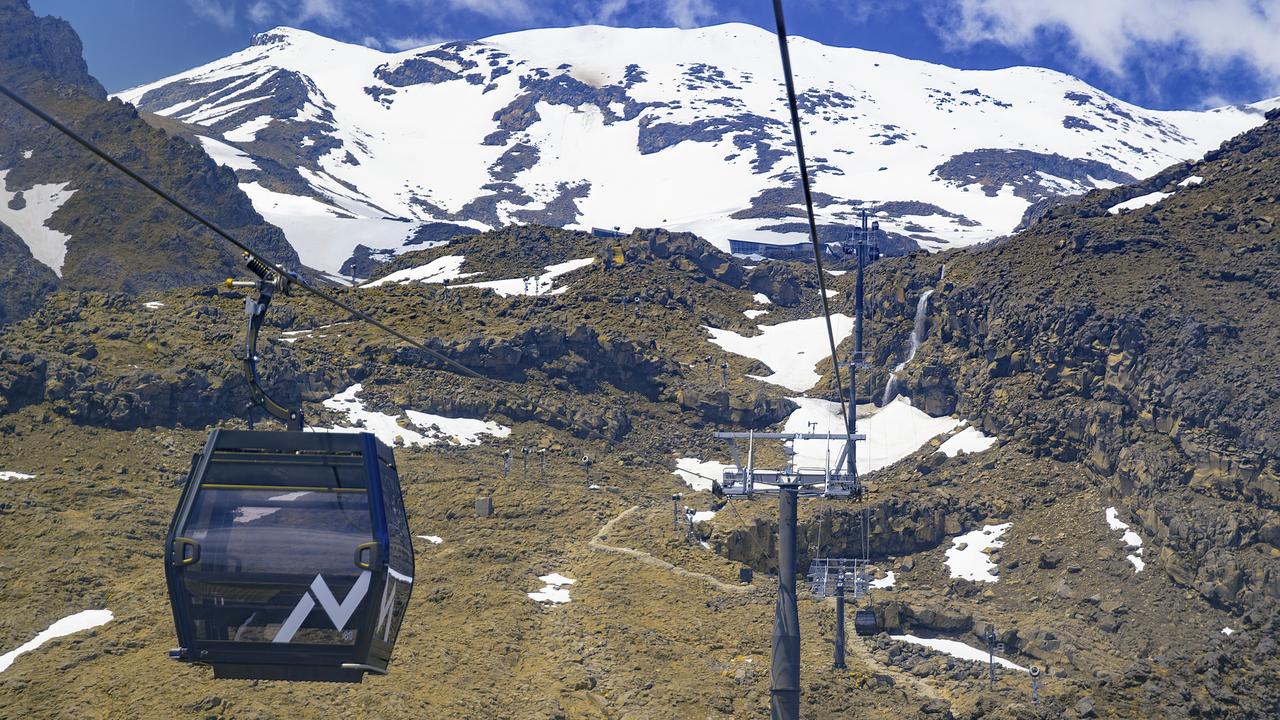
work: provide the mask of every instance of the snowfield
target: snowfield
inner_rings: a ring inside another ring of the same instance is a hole
[[[896,582],[896,575],[894,571],[888,571],[883,578],[871,581],[869,585],[873,589],[889,589],[895,586]]]
[[[453,287],[474,287],[492,290],[502,297],[521,295],[529,296],[562,294],[568,290],[567,286],[556,287],[554,280],[560,277],[589,266],[594,262],[594,258],[581,258],[547,266],[541,275],[522,278],[516,278],[457,285]]]
[[[732,23],[695,29],[588,26],[532,30],[388,53],[283,26],[259,35],[245,50],[177,75],[116,94],[116,98],[206,129],[210,154],[236,172],[258,211],[283,230],[307,265],[336,275],[357,244],[398,253],[423,222],[451,222],[481,229],[537,221],[564,227],[656,227],[692,231],[726,250],[729,238],[778,244],[803,241],[806,232],[750,211],[798,203],[787,107],[780,99],[775,35],[752,25]],[[1010,232],[1033,201],[1145,177],[1177,161],[1198,158],[1224,140],[1260,123],[1273,101],[1201,112],[1147,110],[1115,99],[1069,75],[1028,67],[972,72],[794,37],[791,47],[816,181],[824,199],[817,213],[821,224],[850,223],[855,210],[868,206],[887,230],[909,236],[930,251],[978,243]],[[979,166],[993,151],[1015,159],[1010,173],[982,180]],[[264,161],[281,155],[300,158],[286,165]],[[910,211],[884,211],[905,201]],[[290,195],[267,187],[291,187]],[[263,184],[264,173],[280,182]]]

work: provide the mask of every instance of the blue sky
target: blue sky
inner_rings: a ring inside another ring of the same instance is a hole
[[[1118,97],[1143,106],[1164,109],[1190,109],[1280,96],[1280,0],[787,0],[789,31],[831,45],[860,47],[963,68],[988,69],[1018,65],[1037,65],[1069,72]],[[35,12],[67,18],[82,37],[90,69],[110,91],[120,90],[184,70],[244,48],[253,34],[280,25],[299,27],[342,40],[393,50],[446,40],[469,39],[528,28],[596,23],[625,26],[694,26],[736,21],[773,29],[770,0],[29,0]]]

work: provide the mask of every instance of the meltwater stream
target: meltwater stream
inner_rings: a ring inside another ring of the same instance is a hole
[[[884,392],[881,405],[886,405],[893,400],[897,392],[897,375],[914,357],[923,340],[927,315],[928,299],[935,290],[929,289],[923,292],[918,301],[915,314],[913,330],[910,337],[909,351],[907,357],[895,367],[891,373]]]

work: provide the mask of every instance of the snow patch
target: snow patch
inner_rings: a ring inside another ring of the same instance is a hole
[[[34,475],[27,474],[15,471],[0,471],[0,481],[34,479]]]
[[[868,417],[857,420],[858,432],[866,435],[867,440],[859,443],[856,461],[858,473],[864,474],[887,467],[916,452],[930,440],[957,427],[960,421],[953,417],[932,417],[911,405],[907,398],[898,397]],[[811,428],[820,433],[841,434],[846,428],[837,403],[815,398],[791,397],[798,407],[787,419],[783,432],[809,432]],[[797,467],[824,468],[835,462],[843,450],[844,441],[798,440],[794,442],[794,463]]]
[[[494,422],[467,418],[453,418],[406,409],[406,414],[414,425],[422,429],[439,440],[447,440],[452,444],[471,446],[481,444],[480,435],[488,435],[498,438],[510,436],[511,429]]]
[[[1199,185],[1203,183],[1204,178],[1200,176],[1192,175],[1179,182],[1177,187],[1186,187]]]
[[[703,522],[708,522],[714,518],[717,513],[718,512],[709,510],[707,511],[701,511],[695,512],[692,516],[692,522],[695,524]]]
[[[938,450],[947,456],[953,458],[960,454],[977,453],[989,449],[997,442],[998,438],[986,435],[976,428],[972,427],[966,427],[943,443]]]
[[[932,649],[961,659],[985,663],[989,661],[989,656],[987,652],[958,641],[936,638],[924,638],[909,634],[890,635],[891,639],[902,641],[927,647]],[[1006,659],[995,656],[994,662],[1006,668],[1028,673],[1028,669]]]
[[[1228,627],[1223,627],[1220,632],[1224,635],[1229,636],[1235,632],[1232,628]]]
[[[24,207],[15,210],[9,206],[18,193],[7,190],[7,176],[10,170],[0,170],[0,222],[9,227],[29,248],[33,257],[50,268],[60,277],[66,254],[66,245],[71,236],[49,228],[46,223],[51,217],[76,191],[66,189],[70,183],[39,184],[22,191]]]
[[[576,584],[576,580],[555,573],[538,577],[538,579],[545,584],[540,590],[527,593],[529,598],[539,603],[558,604],[567,603],[571,601],[568,585]]]
[[[759,304],[772,304],[771,300],[766,294],[757,292],[753,296],[754,301]]]
[[[733,331],[703,326],[711,334],[710,341],[728,352],[758,360],[773,371],[771,375],[750,377],[785,387],[793,391],[802,392],[814,387],[822,378],[814,369],[820,361],[829,356],[829,346],[825,318],[819,317],[784,322],[774,325],[759,325],[760,334],[752,337],[743,336]],[[831,318],[836,344],[840,343],[853,332],[853,319],[843,314],[833,314]]]
[[[165,303],[158,301],[151,301],[143,303],[144,307],[151,310],[156,310],[165,306]]]
[[[723,471],[731,466],[715,461],[701,461],[696,458],[677,458],[677,468],[674,472],[692,489],[696,491],[711,491],[713,481],[719,481],[723,476]]]
[[[439,283],[476,276],[483,273],[461,273],[461,268],[465,261],[465,256],[455,255],[443,255],[424,265],[394,272],[384,277],[361,286],[367,288],[376,287],[389,283],[405,284],[410,282]]]
[[[262,115],[255,118],[230,131],[223,133],[223,137],[230,142],[251,142],[255,141],[257,133],[268,126],[272,122],[274,118],[268,115]]]
[[[439,536],[429,535],[417,535],[416,537],[437,545],[442,543],[443,539]]]
[[[896,583],[896,575],[894,571],[887,571],[884,578],[873,580],[870,584],[871,589],[888,589],[893,587]]]
[[[1003,547],[1004,541],[999,538],[1011,527],[1011,522],[995,525],[987,525],[980,529],[959,536],[953,539],[953,547],[947,550],[945,563],[950,571],[950,577],[965,579],[977,582],[997,582],[998,567],[991,560],[986,551]]]
[[[581,258],[545,267],[546,272],[538,276],[498,280],[458,285],[454,287],[472,287],[490,289],[503,297],[519,295],[556,295],[564,293],[568,289],[565,285],[555,289],[554,279],[590,265],[594,262],[594,258]]]
[[[1123,531],[1121,539],[1128,547],[1135,550],[1125,558],[1135,566],[1135,574],[1145,569],[1145,561],[1143,557],[1142,538],[1124,522],[1119,520],[1117,508],[1113,506],[1106,509],[1105,516],[1109,528],[1114,531]]]
[[[1118,214],[1122,211],[1128,211],[1142,208],[1155,204],[1172,195],[1172,193],[1154,192],[1136,197],[1117,204],[1109,208],[1108,212],[1113,215]]]
[[[214,139],[203,136],[197,136],[206,153],[217,163],[235,170],[260,170],[257,164],[247,155],[238,149]]]
[[[370,432],[388,446],[396,446],[398,441],[409,447],[420,447],[447,442],[458,445],[478,445],[483,434],[499,438],[507,437],[512,429],[493,422],[466,418],[452,418],[409,410],[404,411],[408,421],[422,432],[401,426],[398,416],[367,410],[363,402],[355,396],[363,390],[362,383],[357,383],[322,403],[327,408],[345,414],[352,426],[328,428],[308,428],[313,431]]]
[[[743,313],[747,318],[753,320],[770,312],[769,310],[750,309],[748,310],[744,310]]]
[[[23,644],[11,651],[0,656],[0,674],[8,669],[18,656],[37,649],[49,641],[54,639],[97,627],[105,624],[113,619],[113,613],[109,610],[86,610],[61,619],[55,622],[31,640]]]

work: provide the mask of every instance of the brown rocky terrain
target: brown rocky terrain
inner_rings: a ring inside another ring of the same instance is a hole
[[[754,334],[756,325],[816,316],[821,302],[811,265],[774,261],[751,267],[688,235],[642,230],[618,241],[536,226],[502,229],[400,257],[376,270],[377,277],[453,254],[485,279],[528,277],[567,259],[595,257],[593,265],[558,279],[562,295],[502,297],[488,290],[416,283],[334,291],[486,377],[475,381],[300,293],[275,300],[260,345],[265,383],[278,398],[302,404],[315,427],[346,422],[321,402],[359,382],[370,409],[495,419],[513,434],[476,445],[397,449],[413,533],[444,538],[417,544],[417,585],[389,675],[354,686],[212,680],[209,671],[165,659],[174,639],[161,566],[163,535],[190,461],[211,425],[244,427],[248,395],[234,354],[243,332],[243,296],[212,284],[223,273],[235,274],[233,255],[150,203],[138,205],[128,182],[86,165],[78,193],[55,219],[87,238],[96,204],[139,209],[129,233],[77,251],[86,263],[128,247],[148,259],[97,266],[98,281],[56,283],[18,251],[0,258],[0,470],[34,475],[0,480],[0,653],[20,646],[57,619],[88,608],[111,608],[114,620],[24,654],[0,674],[0,718],[243,718],[733,718],[766,716],[776,549],[773,500],[723,502],[686,486],[671,473],[676,457],[728,460],[714,429],[778,428],[794,407],[786,389],[749,378],[765,368],[708,342],[707,326]],[[1280,196],[1280,116],[1195,163],[1171,168],[1151,179],[1048,208],[1026,231],[986,248],[885,259],[868,271],[868,371],[859,374],[860,396],[879,401],[891,368],[904,358],[920,293],[931,288],[920,351],[899,375],[899,391],[931,415],[955,415],[999,439],[991,450],[948,458],[935,438],[904,460],[869,475],[866,503],[802,501],[800,557],[858,555],[865,511],[876,577],[896,579],[869,599],[887,633],[850,640],[848,671],[831,670],[832,603],[801,595],[805,718],[1275,717],[1280,711],[1280,517],[1279,258],[1273,230]],[[270,251],[283,236],[225,192],[235,181],[191,146],[103,99],[84,66],[66,60],[69,27],[28,21],[26,5],[0,4],[0,34],[61,83],[46,96],[147,169],[183,171],[175,190],[231,213],[217,218]],[[1005,669],[989,688],[984,667],[890,637],[904,633],[982,646],[991,627],[1014,663],[1045,669],[1036,706],[1025,673]],[[959,534],[1008,522],[994,584],[952,577],[944,561]],[[542,606],[526,596],[551,571],[576,579],[567,605]],[[1143,539],[1143,572],[1104,515],[1109,506]],[[672,527],[672,492],[693,508],[718,512],[692,530]],[[853,273],[827,278],[834,311],[852,314]],[[0,112],[4,158],[35,130]],[[1112,215],[1116,203],[1155,191],[1171,193],[1158,205]],[[518,460],[523,447],[548,449],[546,476]],[[32,158],[71,157],[52,137],[32,135],[45,145]],[[745,318],[760,291],[774,300],[763,319]],[[477,519],[473,500],[493,496],[496,515]],[[829,359],[826,379],[809,394],[834,398]],[[0,227],[0,249],[26,247]],[[763,448],[760,462],[782,462],[778,448]],[[174,275],[171,265],[214,269]],[[517,456],[504,475],[501,452]]]
[[[57,293],[30,319],[7,328],[3,356],[0,466],[37,476],[0,485],[3,545],[11,550],[0,588],[4,607],[27,608],[9,618],[4,647],[16,646],[57,618],[86,607],[110,607],[117,620],[24,656],[0,678],[0,713],[100,717],[270,717],[317,714],[357,701],[366,717],[755,717],[765,713],[773,553],[773,501],[734,502],[698,528],[711,552],[671,527],[672,457],[724,457],[709,432],[721,426],[766,427],[788,414],[787,391],[745,377],[762,369],[707,342],[704,324],[752,332],[742,313],[756,287],[794,302],[765,316],[772,322],[813,314],[817,294],[802,265],[770,264],[765,277],[685,236],[651,233],[624,239],[626,265],[601,270],[613,242],[561,230],[522,227],[479,236],[399,260],[388,272],[445,254],[465,255],[463,270],[516,278],[566,258],[597,256],[597,265],[564,278],[565,295],[503,298],[484,290],[415,284],[347,291],[355,302],[403,328],[434,336],[437,348],[498,382],[467,380],[302,296],[278,300],[262,342],[263,366],[276,393],[306,400],[310,423],[342,422],[317,403],[360,380],[370,407],[492,418],[515,428],[512,437],[471,448],[398,449],[414,531],[446,539],[418,546],[420,582],[390,675],[354,689],[211,681],[206,672],[163,659],[172,639],[158,559],[169,510],[206,423],[242,424],[247,395],[231,352],[240,338],[240,295],[213,289],[176,290],[136,299],[95,293]],[[1249,594],[1247,606],[1218,602],[1164,569],[1169,546],[1137,513],[1124,515],[1146,540],[1149,569],[1136,575],[1102,511],[1136,501],[1081,458],[1045,452],[1036,439],[985,419],[1002,405],[956,400],[956,410],[1002,438],[996,450],[948,459],[932,447],[870,477],[871,548],[880,574],[894,570],[898,584],[871,597],[887,631],[960,639],[978,648],[990,622],[1017,663],[1047,668],[1039,708],[1030,705],[1027,676],[1008,670],[989,691],[981,666],[882,637],[852,640],[848,673],[830,671],[831,607],[804,598],[806,716],[1091,716],[1261,716],[1276,703],[1272,600]],[[910,277],[925,277],[932,259],[918,256],[875,268],[874,356],[885,366],[897,358],[893,342],[915,309]],[[996,557],[1002,580],[991,585],[949,578],[942,556],[955,535],[997,521],[1014,523]],[[859,504],[802,502],[802,555],[856,553],[861,533]],[[932,307],[929,337],[904,376],[903,390],[937,413],[938,384],[924,383],[940,345],[940,304]],[[499,452],[527,446],[551,449],[546,485],[516,467],[503,479]],[[525,597],[549,571],[577,578],[569,605],[542,608]],[[1217,551],[1241,564],[1266,548],[1248,544]],[[472,500],[494,495],[497,517],[475,519]],[[684,487],[687,505],[710,510],[720,503]],[[736,583],[743,564],[757,571],[751,586]],[[727,390],[710,367],[731,363]],[[576,460],[585,453],[596,458],[589,478]],[[868,384],[882,385],[884,369],[869,373]]]

